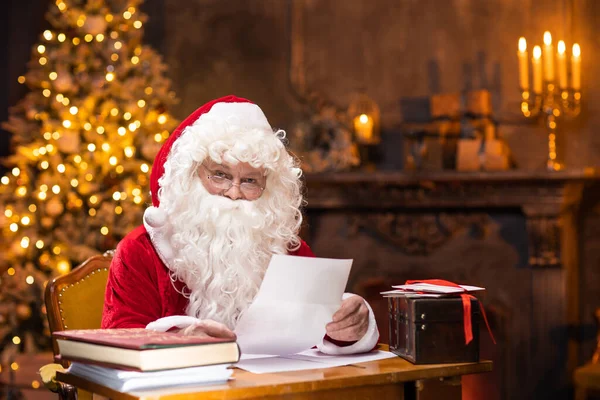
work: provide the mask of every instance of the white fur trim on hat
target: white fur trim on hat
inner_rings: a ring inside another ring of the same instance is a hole
[[[208,113],[203,114],[192,124],[195,125],[206,116],[219,119],[226,120],[232,118],[236,118],[236,122],[243,124],[243,127],[248,129],[257,128],[271,130],[272,129],[265,115],[259,106],[255,104],[246,102],[241,102],[237,103],[233,102],[223,102],[214,104]]]

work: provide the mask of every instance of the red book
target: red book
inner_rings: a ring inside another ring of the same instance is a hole
[[[187,336],[171,332],[160,332],[138,328],[128,329],[103,329],[73,330],[54,332],[53,336],[57,341],[61,358],[67,360],[141,371],[150,371],[220,364],[238,362],[240,355],[239,348],[235,340]]]

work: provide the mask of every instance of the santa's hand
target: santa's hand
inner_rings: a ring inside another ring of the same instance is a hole
[[[199,321],[179,331],[181,333],[187,336],[191,336],[210,337],[215,338],[230,339],[235,340],[237,335],[233,332],[223,324],[212,320],[199,320]]]
[[[346,341],[356,341],[361,339],[367,331],[369,320],[369,311],[362,297],[358,296],[352,296],[342,301],[341,305],[339,310],[335,312],[332,318],[333,321],[327,324],[326,328],[326,332],[329,337],[335,340]]]

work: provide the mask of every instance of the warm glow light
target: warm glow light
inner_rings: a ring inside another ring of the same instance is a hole
[[[18,79],[17,79],[20,84],[24,84],[26,80],[27,79],[23,76],[19,76]]]
[[[114,80],[114,73],[110,72],[106,74],[106,80],[110,82]]]
[[[53,71],[49,73],[49,79],[52,80],[56,80],[57,78],[57,73]]]
[[[82,160],[80,155],[76,155],[74,158],[74,162],[76,163],[80,163],[81,161]]]
[[[109,232],[108,228],[105,226],[103,226],[100,230],[101,234],[103,235],[107,235]]]
[[[136,29],[140,29],[142,26],[142,22],[138,20],[136,20],[133,24],[133,25]]]
[[[114,17],[113,16],[112,14],[108,14],[105,16],[105,20],[108,22],[112,22]]]
[[[123,211],[122,207],[120,206],[116,206],[114,212],[115,210],[115,214],[120,215]]]
[[[78,108],[76,106],[72,106],[69,110],[72,115],[76,115],[78,112]]]
[[[25,196],[27,193],[27,188],[23,186],[20,186],[16,191],[17,195],[21,197]]]
[[[34,277],[30,275],[26,277],[26,283],[30,285],[34,283]]]
[[[42,54],[44,53],[46,49],[44,45],[39,45],[37,48],[38,53]]]
[[[14,223],[11,223],[9,227],[9,229],[13,232],[17,232],[18,230],[18,224]]]
[[[90,131],[92,129],[92,125],[88,122],[85,122],[83,126],[86,131]]]
[[[36,245],[36,248],[41,249],[44,247],[44,242],[42,240],[38,240],[35,245]]]
[[[4,213],[7,218],[8,218],[12,217],[13,213],[11,209],[6,209]]]
[[[164,114],[162,114],[158,116],[158,120],[157,118],[159,124],[164,124],[166,122],[167,118]]]
[[[37,208],[35,204],[30,204],[28,208],[29,211],[33,213],[34,212],[38,209]]]
[[[74,179],[71,180],[70,183],[72,187],[77,187],[78,185],[78,180],[74,178]]]
[[[132,15],[129,11],[126,11],[123,13],[123,17],[126,19],[130,19]]]
[[[86,181],[91,182],[93,179],[93,175],[91,173],[87,173],[85,176]]]
[[[112,198],[116,201],[120,200],[121,198],[121,193],[117,191],[115,193],[114,191]]]
[[[558,52],[560,55],[564,54],[566,50],[566,46],[564,41],[562,40],[561,39],[558,43],[557,48]]]
[[[525,52],[527,48],[527,45],[526,40],[524,37],[520,37],[518,43],[518,48],[520,52]]]
[[[45,200],[47,197],[47,196],[46,192],[41,192],[38,194],[38,198],[41,200]]]
[[[145,106],[146,102],[142,99],[139,99],[137,103],[138,107],[143,108]]]
[[[543,37],[544,44],[548,46],[552,44],[552,36],[550,32],[549,31],[545,31]]]
[[[56,268],[59,273],[64,274],[65,274],[70,271],[71,267],[70,263],[66,260],[60,260],[57,264]]]
[[[139,196],[135,196],[133,201],[134,201],[135,204],[140,204],[142,202],[142,198]]]
[[[96,39],[98,42],[102,42],[104,39],[105,38],[103,34],[99,33],[101,34],[96,35]]]
[[[152,94],[153,90],[152,87],[146,87],[144,91],[145,93],[145,94],[149,95]]]
[[[134,55],[131,59],[131,63],[135,65],[139,63],[139,57],[135,56]]]
[[[130,123],[128,126],[128,127],[131,132],[135,132],[135,131],[137,128],[137,124],[135,123]]]
[[[14,168],[13,168],[11,172],[12,172],[12,173],[15,177],[20,175],[20,169],[16,167]]]
[[[88,214],[93,217],[94,216],[96,215],[96,210],[92,208],[90,210],[89,208]]]
[[[89,200],[91,204],[96,204],[98,201],[98,199],[96,195],[91,195],[93,196],[90,196]]]
[[[53,36],[52,32],[48,30],[45,30],[43,34],[44,38],[49,41],[50,40],[52,40]]]
[[[60,173],[64,173],[66,169],[65,165],[63,164],[59,164],[57,167],[57,171]]]
[[[116,62],[119,58],[118,54],[114,53],[113,53],[110,58],[111,58],[111,61]]]
[[[59,194],[60,192],[60,186],[58,185],[53,185],[52,188],[52,192],[55,194]]]
[[[117,163],[117,158],[115,156],[111,156],[109,159],[109,161],[110,165],[115,166]]]
[[[61,32],[58,36],[58,41],[60,42],[64,42],[66,39],[66,35],[62,33]]]
[[[110,150],[110,145],[107,143],[103,143],[101,147],[104,152],[105,150],[105,152]]]
[[[67,120],[64,120],[62,124],[65,128],[70,128],[71,126],[71,121]]]
[[[76,46],[79,44],[80,44],[80,39],[76,37],[72,39],[72,43]]]
[[[33,389],[39,389],[40,387],[40,382],[36,380],[32,381],[31,385]]]
[[[45,132],[43,135],[44,139],[49,140],[52,138],[52,134],[49,132]]]
[[[125,146],[124,152],[125,156],[129,158],[133,156],[134,154],[134,148],[130,146],[126,147]]]
[[[535,46],[533,50],[533,57],[536,59],[540,59],[541,57],[541,47],[539,46]]]
[[[42,155],[46,154],[47,151],[45,147],[40,147],[39,149],[39,153]]]
[[[98,128],[97,126],[96,132],[99,134],[103,134],[105,132],[105,128],[103,126],[99,126]]]
[[[39,61],[40,65],[45,65],[47,63],[47,59],[44,57],[40,57]]]
[[[116,41],[114,44],[114,48],[117,50],[121,49],[122,47],[122,43],[120,41]]]
[[[130,120],[132,116],[130,112],[125,112],[123,116],[124,119],[126,120]]]
[[[359,117],[359,121],[364,124],[366,124],[369,120],[369,119],[368,115],[364,114],[361,114]]]
[[[9,178],[5,176],[3,176],[0,180],[1,183],[5,185],[8,185],[9,181]]]
[[[580,57],[581,53],[580,47],[579,44],[575,43],[572,48],[572,55],[575,57]]]
[[[94,37],[90,34],[86,34],[84,37],[84,40],[89,43],[90,42],[92,41]]]
[[[89,145],[88,143],[87,149],[91,152],[95,151],[96,149],[96,148],[95,144],[91,143]]]
[[[142,172],[147,173],[149,170],[149,166],[145,163],[143,163],[140,167],[140,168]]]
[[[60,138],[60,133],[58,131],[54,131],[56,132],[53,132],[51,136],[52,138],[52,139],[56,140]]]
[[[10,366],[11,368],[11,369],[15,371],[19,369],[19,364],[17,362],[13,362],[13,364],[12,362]]]
[[[120,174],[124,171],[124,167],[122,165],[118,165],[115,170],[118,174]]]
[[[112,116],[117,116],[119,112],[120,111],[116,108],[112,108],[110,112]]]
[[[29,216],[25,216],[21,218],[21,223],[26,226],[31,222],[31,220]]]
[[[52,92],[48,89],[44,89],[42,92],[43,96],[46,97],[50,97],[51,93]]]
[[[12,342],[16,345],[20,344],[21,343],[21,339],[17,336],[15,336],[12,338]]]
[[[48,190],[48,186],[46,184],[42,184],[40,187],[40,191],[45,192]]]
[[[55,246],[52,250],[52,251],[55,255],[59,255],[61,252],[61,248],[59,246]]]
[[[13,267],[9,267],[11,268],[8,268],[7,272],[9,276],[14,276],[16,272],[16,271]]]
[[[48,152],[49,153],[50,153],[54,150],[54,146],[52,144],[48,144],[47,143],[46,148]]]
[[[117,131],[120,136],[124,136],[126,133],[126,128],[122,127],[119,127]]]
[[[154,140],[157,142],[161,142],[162,138],[162,135],[159,133],[158,133],[154,135]]]

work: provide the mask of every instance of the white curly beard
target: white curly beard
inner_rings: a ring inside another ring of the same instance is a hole
[[[258,291],[272,254],[286,254],[290,238],[278,234],[276,225],[267,221],[277,221],[277,217],[285,218],[289,210],[272,210],[266,201],[259,199],[254,201],[234,200],[221,196],[209,194],[198,178],[188,193],[174,207],[170,207],[168,222],[171,234],[168,240],[175,259],[169,266],[172,278],[183,281],[189,290],[189,304],[186,311],[188,315],[202,319],[209,319],[220,322],[233,329],[240,315],[248,308]]]

